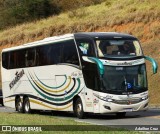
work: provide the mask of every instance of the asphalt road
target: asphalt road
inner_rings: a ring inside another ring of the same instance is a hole
[[[136,126],[140,125],[143,126],[147,125],[151,126],[154,125],[158,125],[159,130],[157,131],[160,131],[160,108],[150,108],[148,111],[134,112],[127,113],[125,118],[120,119],[120,117],[118,120],[114,114],[98,115],[93,115],[95,114],[89,115],[88,115],[86,119],[78,119],[75,117],[74,117],[73,113],[59,112],[41,112],[37,114],[49,115],[48,114],[55,116],[61,118],[70,118],[75,120],[76,121],[81,122],[85,122],[98,125],[107,125],[117,126],[117,125],[124,128],[130,129],[130,125],[134,125]],[[0,112],[5,112],[10,113],[15,112],[15,110],[11,108],[8,108],[0,106]]]
[[[108,125],[160,125],[160,109],[149,109],[148,111],[136,112],[127,113],[125,118],[119,119],[118,120],[116,116],[112,114],[113,115],[98,115],[94,116],[94,115],[91,116],[92,118],[85,119],[86,122],[95,123],[95,124]],[[81,120],[77,119],[80,121],[83,121]]]

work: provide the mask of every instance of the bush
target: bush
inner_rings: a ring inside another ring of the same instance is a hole
[[[6,28],[10,26],[13,26],[22,23],[38,20],[42,18],[46,18],[50,16],[59,14],[60,12],[67,11],[71,11],[70,17],[75,16],[80,17],[86,14],[86,13],[84,10],[82,13],[74,11],[75,10],[78,8],[91,5],[98,4],[106,0],[69,0],[71,1],[63,0],[1,0],[0,3],[0,30]]]
[[[55,3],[51,3],[51,1],[49,0],[27,0],[23,2],[22,1],[20,5],[14,7],[12,11],[11,15],[15,17],[16,21],[17,19],[19,24],[19,21],[22,22],[39,19],[51,16],[52,15],[60,13],[60,9],[58,7]]]
[[[0,29],[2,29],[8,26],[12,26],[17,24],[26,22],[36,20],[43,18],[50,17],[48,16],[59,14],[61,11],[60,7],[57,4],[50,0],[18,0],[10,1],[12,0],[7,0],[2,3],[0,3],[0,9],[2,9],[0,15],[1,15],[0,20],[3,20],[3,23],[0,23]]]

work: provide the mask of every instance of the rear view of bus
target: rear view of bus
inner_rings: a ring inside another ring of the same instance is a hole
[[[156,73],[157,69],[157,63],[152,58],[144,56],[139,42],[136,38],[130,35],[117,33],[83,33],[77,34],[75,36],[80,53],[81,57],[82,70],[85,83],[87,88],[84,92],[85,96],[85,104],[83,104],[85,111],[90,112],[93,110],[94,113],[115,113],[121,117],[125,116],[126,112],[145,110],[148,108],[148,102],[149,98],[148,97],[147,74],[146,70],[145,59],[151,61],[153,66],[153,73]],[[81,115],[81,113],[78,114]]]

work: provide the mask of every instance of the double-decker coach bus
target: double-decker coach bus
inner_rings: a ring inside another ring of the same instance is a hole
[[[144,56],[138,39],[130,35],[113,32],[106,32],[102,33],[98,32],[92,33],[81,33],[69,34],[47,38],[46,39],[15,47],[9,48],[2,50],[2,62],[1,66],[2,82],[2,86],[4,101],[4,105],[8,107],[14,108],[19,112],[29,113],[33,110],[43,110],[74,111],[74,112],[78,118],[83,118],[86,113],[114,113],[118,116],[123,117],[128,112],[146,110],[148,106],[148,92],[146,70],[145,59],[151,61],[153,68],[153,73],[157,73],[157,64],[155,60],[149,57]]]

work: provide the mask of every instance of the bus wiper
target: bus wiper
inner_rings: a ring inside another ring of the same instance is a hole
[[[125,90],[127,94],[127,96],[129,96],[128,89],[128,84],[125,76],[124,76],[125,88]]]

